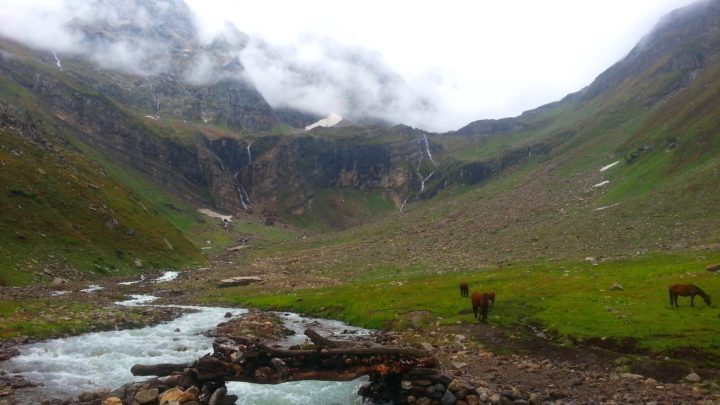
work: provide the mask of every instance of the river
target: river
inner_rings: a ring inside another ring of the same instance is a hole
[[[245,313],[245,309],[234,308],[185,306],[194,311],[185,314],[170,322],[144,328],[92,333],[61,339],[55,339],[19,347],[20,355],[0,364],[0,368],[14,374],[20,373],[30,380],[43,386],[16,391],[17,405],[39,404],[43,399],[74,397],[84,391],[93,391],[99,388],[116,388],[127,382],[144,380],[148,377],[133,377],[129,369],[135,364],[176,363],[190,362],[212,351],[213,339],[203,334],[225,320],[225,313],[239,315]],[[263,385],[232,382],[227,384],[229,393],[239,395],[238,404],[362,404],[361,398],[357,394],[357,388],[368,379],[363,378],[350,382],[303,381],[272,385]],[[341,338],[344,330],[354,336],[370,332],[341,322],[304,317],[289,313],[278,313],[288,327],[297,333],[281,343],[287,346],[304,342],[303,330],[310,325],[322,334]],[[133,295],[131,299],[115,304],[128,306],[149,305],[156,297],[145,295]]]

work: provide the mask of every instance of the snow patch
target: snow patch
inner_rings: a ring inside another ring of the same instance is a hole
[[[611,182],[607,180],[606,180],[591,186],[596,188],[598,187],[602,187],[607,185]]]
[[[177,277],[179,273],[175,271],[166,271],[163,275],[153,280],[154,283],[158,283],[171,281],[177,278]]]
[[[620,204],[621,203],[616,203],[608,206],[604,206],[596,208],[595,211],[597,211],[604,210],[609,208],[614,207]]]
[[[91,293],[103,290],[104,288],[104,287],[97,285],[91,285],[87,287],[89,288],[82,289],[79,291],[87,293]]]
[[[600,171],[601,172],[603,172],[611,168],[621,162],[618,160],[601,168]]]
[[[328,117],[321,119],[314,123],[309,125],[304,128],[307,132],[317,127],[331,127],[336,125],[343,120],[343,117],[337,114],[333,113],[328,116]]]
[[[197,211],[210,217],[221,219],[222,221],[231,222],[232,220],[232,215],[224,215],[216,212],[210,209],[204,208],[199,208],[201,209],[197,209]]]

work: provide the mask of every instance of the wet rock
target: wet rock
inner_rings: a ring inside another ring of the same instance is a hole
[[[139,405],[148,405],[156,403],[158,398],[159,390],[156,388],[152,388],[139,391],[135,394],[135,401],[137,401]]]
[[[178,402],[183,403],[196,400],[200,390],[196,387],[192,387],[185,391],[181,390],[180,388],[174,387],[162,393],[159,397],[159,401],[160,405],[168,404],[174,402]]]
[[[94,392],[83,392],[78,396],[78,400],[81,402],[87,402],[95,400],[99,398],[98,394]]]
[[[232,313],[230,312],[226,312],[224,316],[224,318],[230,318],[232,317]]]

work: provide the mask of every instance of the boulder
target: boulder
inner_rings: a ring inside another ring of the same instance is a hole
[[[182,403],[196,400],[199,391],[196,387],[192,387],[185,391],[179,388],[175,387],[162,393],[159,397],[159,404],[161,405],[168,404],[174,402],[178,402]]]
[[[123,405],[121,399],[116,397],[108,397],[103,401],[103,405]]]
[[[149,389],[145,389],[140,391],[135,394],[135,401],[140,405],[146,405],[153,404],[157,403],[157,400],[159,392],[158,388],[153,388]]]
[[[222,288],[227,287],[248,285],[252,283],[257,283],[262,282],[262,278],[254,276],[240,276],[222,280],[218,283],[218,287]]]
[[[52,284],[53,286],[57,286],[66,285],[69,283],[69,280],[62,278],[57,277],[53,279]]]
[[[716,272],[720,271],[720,263],[716,263],[718,264],[713,264],[706,266],[706,270],[712,272]]]
[[[689,382],[694,383],[700,382],[702,380],[700,376],[696,373],[693,372],[686,376],[684,379]]]

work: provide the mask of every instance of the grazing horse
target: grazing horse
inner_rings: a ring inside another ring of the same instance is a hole
[[[679,307],[677,300],[678,300],[678,296],[691,296],[691,306],[694,306],[694,297],[697,295],[701,296],[706,304],[709,306],[711,305],[711,300],[710,296],[705,293],[698,287],[692,284],[686,285],[680,284],[676,284],[669,287],[669,293],[671,305],[675,307]]]
[[[471,299],[474,316],[477,319],[481,320],[482,322],[486,322],[489,305],[489,301],[488,296],[486,293],[473,292]]]
[[[468,283],[464,282],[460,284],[460,291],[461,297],[467,297],[469,294],[469,288]]]
[[[489,304],[489,305],[492,309],[494,306],[495,297],[495,293],[493,292],[487,292],[486,294],[488,298]]]

